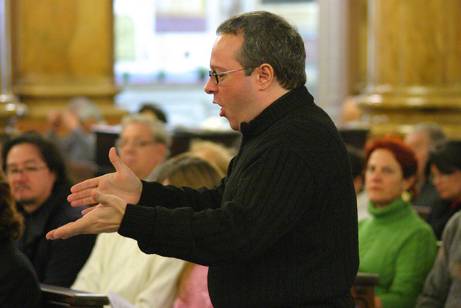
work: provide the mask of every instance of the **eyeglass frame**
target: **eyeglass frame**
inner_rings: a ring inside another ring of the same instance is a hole
[[[14,176],[18,175],[27,174],[28,175],[39,171],[40,170],[44,169],[48,169],[48,167],[45,163],[45,165],[37,166],[26,166],[22,168],[14,168],[12,169],[9,167],[6,168],[5,173],[8,176]]]
[[[208,72],[208,76],[211,77],[209,78],[214,77],[215,85],[219,85],[219,78],[220,78],[228,74],[239,71],[245,70],[248,68],[246,68],[242,67],[244,68],[235,69],[222,72],[217,72],[214,70],[209,70]]]

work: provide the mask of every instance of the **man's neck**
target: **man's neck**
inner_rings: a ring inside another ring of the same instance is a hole
[[[277,83],[268,91],[264,92],[261,96],[261,100],[263,104],[265,109],[270,105],[276,101],[278,99],[290,91],[290,90],[285,89],[282,87]]]
[[[27,214],[31,214],[33,213],[40,208],[42,204],[40,203],[27,203],[25,204],[20,202],[21,205],[24,210]]]

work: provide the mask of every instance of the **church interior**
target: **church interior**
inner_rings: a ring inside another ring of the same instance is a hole
[[[229,127],[203,88],[208,79],[209,59],[216,27],[228,17],[247,11],[266,10],[283,16],[297,27],[304,40],[307,53],[306,65],[307,81],[306,86],[314,96],[316,104],[326,111],[333,120],[345,143],[362,151],[368,139],[390,135],[402,138],[420,124],[439,126],[449,141],[461,141],[461,1],[455,0],[250,0],[139,1],[121,0],[0,0],[0,145],[13,136],[32,131],[45,135],[51,132],[64,137],[68,132],[66,112],[77,106],[86,106],[81,119],[96,138],[94,166],[73,165],[74,179],[78,181],[109,170],[108,149],[115,145],[119,133],[121,120],[124,116],[138,112],[142,106],[152,104],[162,110],[168,119],[166,126],[172,137],[170,156],[186,151],[193,140],[202,139],[220,143],[236,153],[240,135]],[[84,294],[65,288],[42,285],[42,292],[49,302],[64,302],[71,306],[101,307],[109,302],[103,294]],[[377,274],[360,272],[351,291],[358,307],[375,307],[375,288],[378,283]],[[418,208],[420,216],[427,215],[428,208]]]

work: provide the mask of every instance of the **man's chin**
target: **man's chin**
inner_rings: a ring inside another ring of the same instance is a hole
[[[16,203],[21,206],[24,207],[29,207],[35,204],[36,204],[37,200],[34,198],[18,198],[17,200],[16,198]]]

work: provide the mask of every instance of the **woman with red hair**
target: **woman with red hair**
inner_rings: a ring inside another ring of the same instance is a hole
[[[425,278],[433,263],[436,252],[436,239],[430,226],[421,219],[413,210],[411,204],[401,197],[404,192],[412,190],[416,179],[417,163],[414,152],[400,140],[395,138],[386,137],[369,142],[366,147],[365,187],[369,199],[368,210],[371,217],[359,222],[359,244],[360,264],[359,271],[379,274],[379,283],[376,289],[376,306],[386,308],[413,307],[424,282]]]

